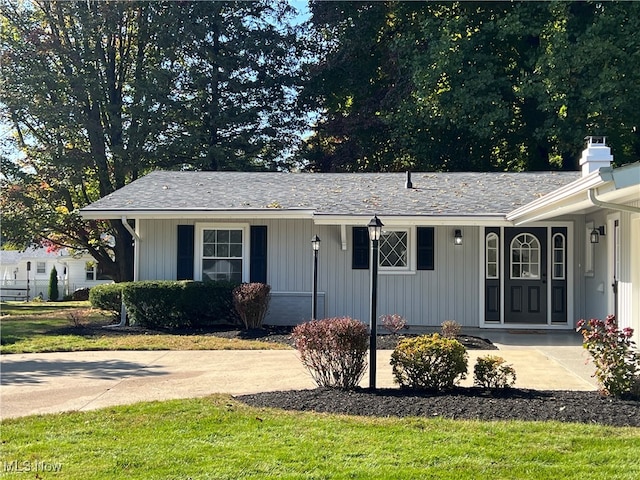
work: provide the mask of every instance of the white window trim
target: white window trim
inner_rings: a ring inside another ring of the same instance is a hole
[[[395,275],[402,274],[415,274],[417,269],[417,254],[416,250],[417,246],[416,231],[416,226],[407,227],[397,226],[386,228],[383,229],[383,233],[388,231],[401,232],[407,232],[407,265],[404,267],[395,267],[381,266],[378,259],[378,273],[381,274]]]
[[[551,258],[552,280],[566,280],[566,264],[567,260],[566,256],[567,244],[566,246],[567,241],[565,235],[562,233],[556,233],[552,235],[551,244],[552,245],[551,250],[552,260]],[[555,237],[562,237],[562,262],[556,262],[555,258],[555,254],[557,250],[555,246]],[[556,276],[555,269],[556,265],[562,265],[562,276]]]
[[[243,241],[242,258],[242,282],[249,282],[250,274],[250,259],[249,255],[250,251],[250,238],[249,236],[250,228],[249,224],[239,223],[196,223],[195,228],[196,234],[194,256],[194,280],[202,281],[203,238],[203,230],[218,229],[223,229],[242,230]]]
[[[585,245],[584,268],[584,275],[590,277],[594,277],[595,273],[594,268],[594,245],[590,241],[590,235],[594,228],[594,222],[592,221],[585,224]]]
[[[47,262],[45,261],[36,261],[36,274],[39,275],[46,275],[47,271]],[[44,271],[40,272],[39,269],[40,265],[42,265]]]
[[[495,280],[500,278],[500,237],[496,232],[491,232],[485,235],[485,279]],[[490,262],[487,254],[489,250],[489,241],[495,238],[496,244],[496,260],[495,262]],[[489,275],[488,270],[489,263],[493,264],[494,263],[496,264],[496,276]]]
[[[92,261],[93,265],[91,269],[87,269],[87,263],[89,263],[90,262],[85,262],[85,281],[95,281],[97,278],[97,263]],[[87,275],[91,272],[91,273],[92,278],[90,280]]]

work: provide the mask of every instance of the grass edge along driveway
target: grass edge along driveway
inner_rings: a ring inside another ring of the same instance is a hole
[[[2,314],[0,321],[0,354],[23,353],[36,353],[105,350],[262,350],[289,349],[285,345],[252,340],[230,339],[203,334],[135,333],[110,330],[101,327],[110,323],[110,318],[100,311],[91,309],[88,302],[30,302],[1,302],[0,307]]]
[[[26,478],[14,467],[49,468],[46,478],[84,479],[120,478],[137,479],[161,479],[180,478],[205,479],[283,478],[287,479],[368,478],[490,479],[640,479],[640,466],[636,455],[640,448],[640,429],[548,422],[488,422],[448,420],[437,418],[371,418],[292,412],[248,407],[225,394],[205,398],[142,403],[93,411],[27,417],[2,421],[2,478]]]

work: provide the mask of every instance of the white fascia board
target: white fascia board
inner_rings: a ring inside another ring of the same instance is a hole
[[[561,215],[582,209],[587,208],[591,205],[586,195],[587,191],[592,188],[602,187],[605,183],[602,176],[609,176],[611,172],[611,168],[603,168],[598,171],[592,173],[587,176],[570,183],[519,208],[507,214],[505,219],[518,225],[537,220]]]
[[[80,214],[84,219],[93,220],[120,219],[123,216],[134,219],[169,219],[173,218],[188,219],[243,219],[266,218],[309,219],[313,219],[313,210],[293,210],[275,209],[262,209],[248,210],[244,209],[234,210],[213,210],[209,209],[195,210],[166,209],[158,210],[80,210]]]
[[[506,220],[504,214],[486,215],[437,216],[421,215],[386,215],[382,212],[378,212],[377,215],[385,226],[420,226],[424,225],[435,226],[512,226],[512,223]],[[344,215],[316,214],[314,217],[314,224],[319,225],[365,225],[369,222],[373,215]]]

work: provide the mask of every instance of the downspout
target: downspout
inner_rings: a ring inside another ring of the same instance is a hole
[[[137,249],[138,243],[141,239],[135,230],[131,226],[128,221],[126,216],[122,216],[121,219],[122,224],[125,228],[131,235],[133,239],[134,245],[134,276],[133,281],[138,281],[138,253]],[[117,327],[124,327],[126,323],[126,318],[127,314],[125,305],[123,300],[121,304],[121,320]]]
[[[600,201],[600,200],[596,198],[596,189],[592,188],[587,191],[588,198],[591,203],[595,206],[608,209],[627,212],[634,213],[640,213],[640,207],[636,207],[628,205],[618,204]]]

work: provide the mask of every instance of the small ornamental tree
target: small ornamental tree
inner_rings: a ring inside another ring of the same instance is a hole
[[[233,300],[235,308],[246,329],[260,328],[268,309],[271,287],[263,283],[244,283],[233,289]]]
[[[59,297],[58,278],[56,269],[54,265],[50,273],[48,289],[48,296],[50,301],[57,301]]]
[[[633,328],[626,328],[619,330],[615,316],[610,314],[604,321],[597,319],[592,319],[588,321],[580,320],[577,325],[577,331],[583,333],[583,347],[589,351],[595,364],[595,376],[602,388],[602,392],[608,395],[618,397],[631,395],[636,396],[640,394],[638,391],[640,367],[640,356],[635,350],[635,343],[631,338],[633,334]]]
[[[310,321],[296,326],[292,333],[296,347],[299,352],[303,365],[308,369],[312,377],[318,386],[348,389],[353,389],[358,385],[363,376],[366,369],[366,363],[365,359],[368,348],[368,330],[364,323],[348,317],[339,317]]]

